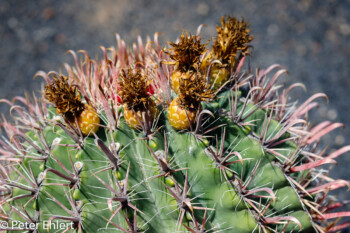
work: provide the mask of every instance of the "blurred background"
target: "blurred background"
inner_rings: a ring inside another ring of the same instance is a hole
[[[138,34],[145,38],[157,31],[162,33],[160,38],[164,45],[167,40],[175,41],[184,28],[194,34],[201,23],[207,25],[202,31],[203,39],[207,40],[216,33],[215,26],[220,23],[220,17],[225,14],[243,17],[249,21],[254,39],[252,43],[254,47],[251,60],[252,66],[265,68],[271,64],[278,63],[289,70],[289,75],[282,78],[279,82],[289,84],[302,81],[308,89],[308,94],[301,90],[294,91],[294,96],[302,100],[318,92],[325,92],[329,98],[329,103],[320,99],[320,107],[309,115],[312,121],[317,123],[327,119],[344,123],[347,128],[338,130],[323,138],[322,145],[328,145],[329,152],[350,142],[350,4],[350,0],[285,0],[281,1],[237,0],[188,1],[184,0],[171,1],[103,0],[62,0],[58,1],[48,0],[25,1],[21,0],[0,0],[0,98],[10,99],[25,92],[37,92],[43,80],[33,78],[37,70],[63,70],[62,62],[73,64],[71,56],[66,54],[67,50],[87,50],[92,57],[101,56],[100,45],[107,47],[116,45],[115,33],[119,33],[129,44],[136,41]],[[338,159],[339,163],[331,172],[331,176],[337,179],[350,179],[350,153]],[[332,193],[343,200],[350,199],[350,193],[343,188]],[[2,114],[8,115],[9,107],[1,103],[0,110]],[[348,206],[342,210],[350,210]]]

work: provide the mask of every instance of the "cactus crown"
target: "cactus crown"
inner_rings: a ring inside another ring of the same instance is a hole
[[[201,43],[201,41],[199,37],[198,36],[190,35],[189,36],[187,32],[181,34],[180,41],[177,43],[169,42],[169,43],[173,48],[169,49],[174,51],[172,52],[174,53],[165,52],[170,55],[170,58],[174,60],[178,70],[185,72],[190,70],[194,70],[198,69],[198,64],[200,61],[200,57],[205,51],[205,45]]]
[[[59,77],[55,76],[52,82],[45,86],[45,98],[53,104],[56,108],[57,112],[63,115],[65,119],[69,121],[73,121],[84,109],[84,105],[81,101],[81,95],[78,89],[74,86],[70,84],[67,77],[61,76]]]
[[[120,74],[120,89],[119,94],[121,98],[123,103],[127,106],[128,109],[137,111],[142,110],[146,110],[150,104],[151,98],[148,92],[151,81],[146,76],[142,74],[141,70],[137,68],[133,69],[132,67],[128,67],[127,69],[123,69]]]
[[[217,33],[217,37],[214,41],[212,48],[213,55],[215,59],[219,59],[222,63],[226,64],[228,63],[232,64],[239,53],[243,53],[247,52],[249,47],[247,44],[253,40],[253,36],[248,33],[250,33],[249,24],[242,19],[241,21],[234,17],[224,16],[221,19],[221,26],[216,26]]]

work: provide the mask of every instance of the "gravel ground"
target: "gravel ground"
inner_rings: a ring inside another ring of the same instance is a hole
[[[293,95],[303,100],[314,93],[323,92],[329,96],[329,104],[322,100],[319,108],[310,114],[310,118],[316,123],[326,119],[343,122],[347,127],[343,130],[339,129],[323,139],[322,144],[328,144],[331,150],[350,143],[350,108],[349,104],[350,72],[349,60],[350,56],[350,0],[325,0],[277,1],[268,0],[232,1],[227,0],[201,1],[187,1],[183,0],[171,1],[102,0],[98,1],[90,0],[62,0],[58,1],[48,0],[27,1],[21,0],[0,0],[0,98],[10,99],[18,95],[38,90],[42,80],[32,78],[38,70],[59,70],[64,62],[72,63],[72,58],[64,53],[69,49],[76,50],[85,49],[93,56],[100,53],[99,46],[115,45],[115,33],[119,33],[129,42],[135,41],[138,34],[144,37],[157,31],[162,33],[161,41],[174,40],[185,29],[193,33],[200,24],[206,24],[202,34],[206,39],[215,34],[215,25],[219,23],[220,17],[225,14],[239,16],[249,20],[254,38],[254,49],[251,61],[253,67],[266,67],[277,62],[289,70],[289,76],[282,78],[282,83],[304,82],[309,92],[297,91]],[[339,163],[330,175],[338,179],[350,179],[350,172],[348,165],[350,160],[349,153],[339,159]],[[344,200],[349,199],[350,195],[344,188],[333,193]],[[3,104],[0,107],[0,112],[8,115],[8,107]]]

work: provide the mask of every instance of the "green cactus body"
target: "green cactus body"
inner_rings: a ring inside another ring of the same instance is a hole
[[[30,121],[18,120],[24,130],[5,122],[11,142],[6,140],[1,141],[3,159],[1,179],[2,206],[1,216],[7,227],[1,227],[9,232],[162,232],[231,232],[240,233],[263,232],[331,232],[338,229],[334,226],[327,208],[331,203],[323,196],[328,190],[348,185],[348,181],[331,181],[321,178],[315,182],[310,182],[317,174],[317,168],[350,149],[346,146],[327,156],[318,156],[314,145],[322,135],[341,125],[325,123],[309,130],[307,121],[302,118],[313,105],[312,100],[323,95],[315,95],[292,113],[287,107],[285,89],[281,98],[275,97],[278,90],[273,82],[285,71],[278,71],[272,79],[265,78],[277,65],[265,70],[258,70],[256,74],[242,72],[240,64],[231,76],[231,81],[207,101],[201,102],[196,120],[189,129],[177,131],[170,125],[166,107],[175,97],[168,84],[173,71],[170,66],[159,63],[164,60],[172,61],[167,55],[160,53],[160,46],[151,46],[151,42],[128,51],[118,37],[118,49],[109,54],[104,50],[104,59],[93,63],[86,53],[85,63],[80,64],[75,53],[76,68],[67,70],[69,77],[76,77],[74,83],[79,86],[83,97],[98,113],[101,123],[98,131],[88,136],[84,135],[57,114],[54,107],[47,107],[45,103],[27,102]],[[123,107],[115,93],[119,69],[135,62],[149,66],[146,73],[152,77],[152,83],[155,93],[151,93],[152,101],[157,101],[158,117],[147,119],[147,112],[139,120],[142,127],[134,129],[128,126],[122,113]],[[230,67],[244,62],[244,58],[233,62],[231,56]],[[26,224],[30,223],[36,227],[30,228]],[[338,217],[349,215],[343,212]],[[47,74],[38,73],[48,79]],[[194,68],[190,66],[189,76]]]

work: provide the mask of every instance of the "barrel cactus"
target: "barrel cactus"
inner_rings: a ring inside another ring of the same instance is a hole
[[[171,42],[162,47],[158,41],[158,33],[144,45],[140,37],[130,48],[117,34],[117,48],[102,48],[102,59],[93,60],[84,50],[78,54],[70,50],[76,65],[65,64],[65,72],[37,72],[46,82],[40,97],[18,97],[13,101],[1,100],[12,106],[13,120],[3,119],[2,125],[6,135],[0,141],[1,167],[1,229],[10,232],[191,232],[231,232],[240,233],[263,232],[334,232],[347,227],[348,223],[339,223],[339,219],[350,215],[348,212],[336,212],[344,203],[327,196],[328,191],[350,185],[348,181],[331,179],[321,166],[334,162],[337,157],[350,150],[350,145],[329,153],[318,146],[321,137],[343,124],[326,121],[314,126],[308,122],[307,115],[317,104],[315,100],[326,95],[317,93],[299,106],[289,102],[288,94],[293,88],[303,86],[299,83],[286,88],[276,84],[277,79],[287,71],[276,65],[254,71],[244,63],[249,59],[252,37],[248,22],[227,16],[222,18],[211,44],[202,42],[199,31],[196,36],[184,31],[176,43]]]

